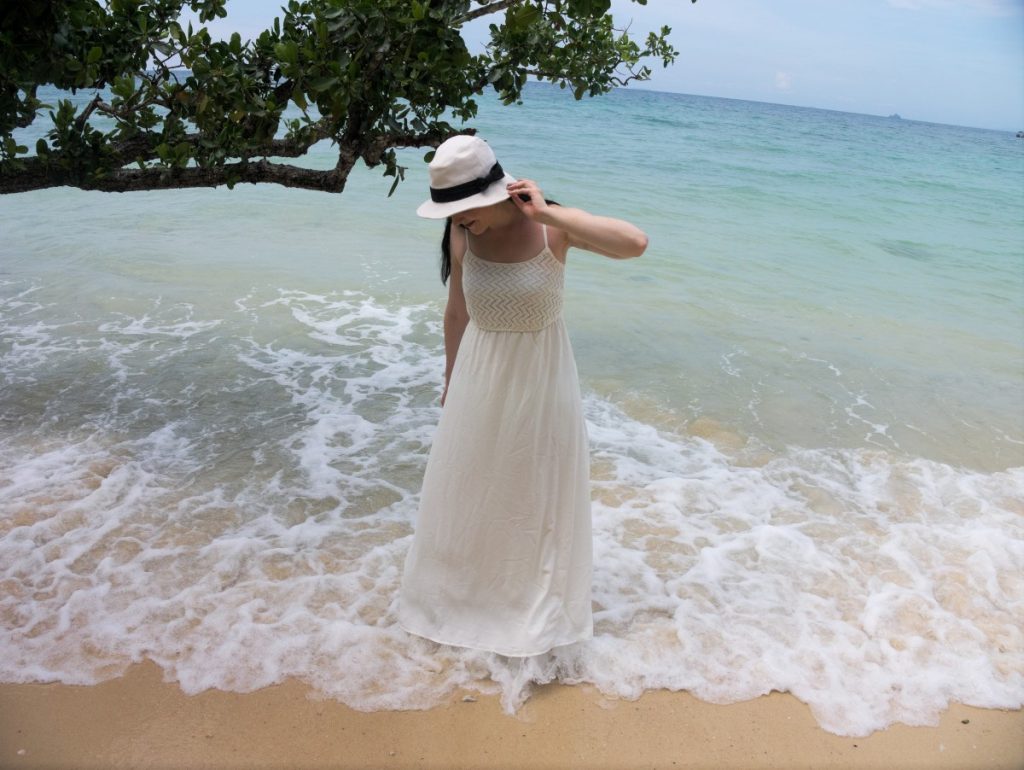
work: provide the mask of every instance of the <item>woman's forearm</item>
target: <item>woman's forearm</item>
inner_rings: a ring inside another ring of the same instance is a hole
[[[468,318],[462,317],[446,312],[444,316],[444,336],[446,356],[445,383],[445,389],[447,389],[463,334],[468,323]]]

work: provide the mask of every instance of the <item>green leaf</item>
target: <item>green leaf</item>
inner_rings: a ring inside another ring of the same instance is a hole
[[[326,91],[336,86],[340,82],[338,77],[333,75],[314,78],[307,83],[314,91]]]
[[[89,51],[86,58],[87,64],[93,64],[97,62],[102,58],[103,50],[100,46],[93,46]]]
[[[287,63],[296,63],[298,60],[298,47],[295,41],[290,40],[286,42],[277,44],[274,49],[275,54],[278,59]]]
[[[130,99],[134,93],[135,89],[134,78],[129,76],[119,76],[114,79],[112,88],[112,92],[117,96],[125,100]]]
[[[541,11],[537,6],[531,5],[514,5],[509,8],[506,14],[506,25],[510,31],[519,32],[526,31],[541,18]]]
[[[425,7],[417,0],[412,0],[411,11],[413,19],[419,21],[423,19],[425,15]]]
[[[569,0],[568,6],[570,15],[594,18],[604,15],[610,8],[611,0]]]

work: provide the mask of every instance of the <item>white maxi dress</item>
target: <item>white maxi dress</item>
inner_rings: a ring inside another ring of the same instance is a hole
[[[446,644],[523,658],[593,637],[591,601],[592,548],[589,448],[576,365],[562,311],[564,266],[549,249],[545,227],[543,251],[525,262],[499,263],[479,258],[468,249],[463,261],[462,286],[470,319],[460,342],[445,401],[428,456],[412,544],[406,558],[398,600],[398,622],[407,632]]]

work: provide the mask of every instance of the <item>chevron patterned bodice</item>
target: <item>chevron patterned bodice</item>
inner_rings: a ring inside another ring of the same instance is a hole
[[[564,280],[564,267],[546,244],[544,250],[530,260],[512,263],[500,263],[482,259],[467,248],[463,262],[462,287],[470,318],[482,329],[498,331],[539,331],[559,318],[562,308]]]

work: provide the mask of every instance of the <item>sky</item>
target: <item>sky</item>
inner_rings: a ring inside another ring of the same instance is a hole
[[[1015,131],[1024,129],[1024,0],[697,0],[648,0],[645,7],[626,0],[614,0],[612,8],[618,27],[627,25],[639,38],[667,23],[672,29],[670,40],[680,55],[667,70],[654,62],[652,80],[630,87],[821,108],[879,115],[898,114],[906,119]],[[245,38],[255,37],[278,14],[285,0],[228,0],[228,18],[209,25],[212,34],[222,38],[237,30]],[[472,50],[482,47],[489,19],[480,19],[463,32]]]
[[[897,113],[906,118],[951,124],[1024,131],[1024,0],[697,0],[651,0],[645,9],[624,0],[613,5],[617,20],[632,18],[634,30],[653,28],[652,20],[672,27],[671,41],[681,54],[671,69],[657,71],[646,88],[884,115]]]

